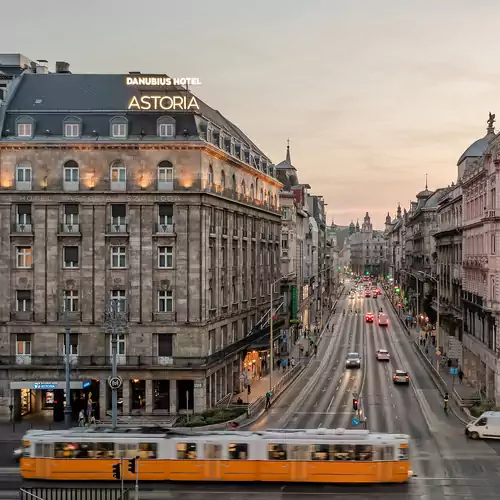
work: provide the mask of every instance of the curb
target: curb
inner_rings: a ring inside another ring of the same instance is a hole
[[[424,367],[429,374],[432,381],[442,396],[445,392],[449,392],[448,385],[436,371],[431,362],[414,341],[411,341],[411,333],[399,315],[391,299],[389,300],[390,304],[398,319],[401,325],[408,335],[413,349],[417,354],[421,360]],[[450,405],[450,410],[458,420],[467,425],[473,418],[467,409],[458,405],[460,409],[457,413]],[[459,414],[461,410],[469,419],[466,420]],[[457,405],[453,391],[451,394]]]

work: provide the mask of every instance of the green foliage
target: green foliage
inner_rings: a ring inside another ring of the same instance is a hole
[[[175,424],[175,427],[199,427],[208,425],[221,424],[231,421],[247,412],[246,408],[237,407],[239,408],[217,408],[208,410],[200,414],[192,415],[181,415]]]

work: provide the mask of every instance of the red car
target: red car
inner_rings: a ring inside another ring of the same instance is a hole
[[[374,313],[368,313],[366,314],[365,315],[365,322],[369,323],[373,323],[374,321]]]

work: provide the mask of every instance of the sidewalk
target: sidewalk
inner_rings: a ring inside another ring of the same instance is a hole
[[[414,328],[409,329],[411,337],[415,342],[418,348],[422,354],[429,362],[446,384],[449,392],[455,391],[458,396],[463,400],[470,400],[478,397],[478,393],[476,389],[468,384],[465,376],[461,384],[458,375],[450,374],[450,369],[447,364],[443,364],[440,359],[436,354],[436,348],[432,343],[430,337],[427,340],[422,336],[419,343],[419,335]]]
[[[240,397],[244,404],[251,404],[258,399],[265,396],[265,395],[269,389],[269,373],[261,378],[256,377],[251,379],[251,383],[250,387],[251,391],[249,395],[247,388],[231,397],[231,402],[235,404]],[[308,340],[301,337],[297,341],[293,348],[292,348],[289,356],[286,356],[286,360],[294,358],[297,366],[299,360],[304,359],[304,355],[300,355],[300,351],[299,347],[301,344],[304,348],[304,353],[309,349]],[[285,372],[281,366],[278,370],[277,367],[277,360],[274,356],[273,363],[273,368],[271,382],[273,386],[279,382],[292,368],[287,366]]]

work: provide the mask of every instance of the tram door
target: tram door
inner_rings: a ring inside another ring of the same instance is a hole
[[[222,449],[222,445],[218,443],[214,442],[208,442],[204,444],[204,457],[206,466],[205,473],[205,479],[207,480],[216,481],[221,479],[221,471]]]

